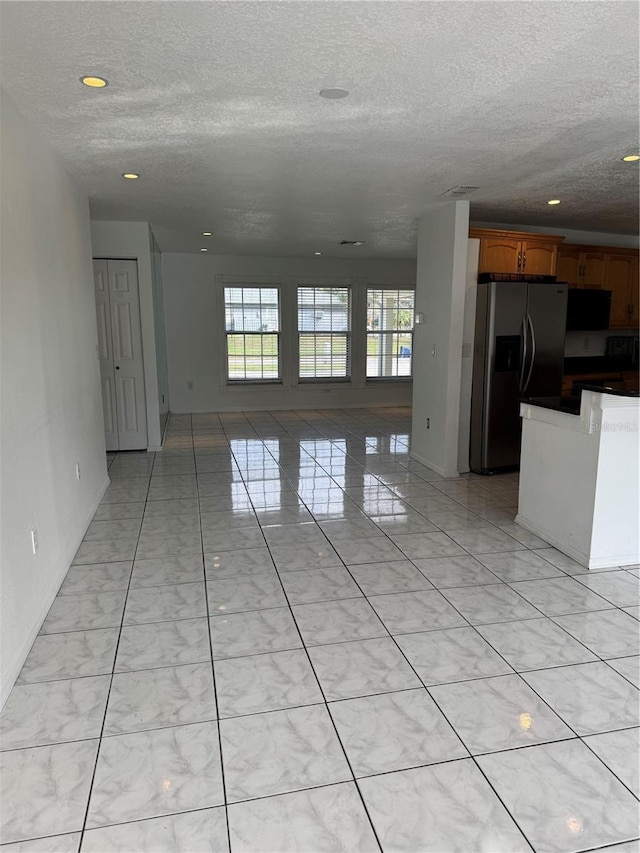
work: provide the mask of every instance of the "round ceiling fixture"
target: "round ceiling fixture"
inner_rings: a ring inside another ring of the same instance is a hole
[[[80,78],[80,82],[87,87],[99,89],[107,87],[110,83],[104,78],[96,76],[87,75]]]
[[[319,95],[324,98],[329,99],[341,99],[347,97],[349,94],[348,90],[338,87],[333,87],[331,88],[324,88],[320,90]]]
[[[314,255],[319,256],[322,254],[321,252],[317,251],[318,252],[314,252]]]
[[[635,162],[640,160],[640,155],[636,154],[629,154],[631,155],[627,155],[622,158],[623,162]]]
[[[548,205],[556,205],[560,204],[560,200],[558,199],[552,199],[547,202]]]
[[[200,248],[200,251],[203,252],[208,252],[208,248]]]
[[[209,237],[213,236],[212,235],[212,232],[208,231],[205,231],[201,232],[202,236]]]
[[[128,172],[129,173],[124,173],[123,172],[122,177],[128,180],[135,180],[139,179],[140,175],[138,173]]]

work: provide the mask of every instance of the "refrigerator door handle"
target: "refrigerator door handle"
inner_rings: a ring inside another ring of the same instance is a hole
[[[531,357],[526,380],[524,384],[523,391],[527,389],[532,374],[536,352],[535,332],[533,323],[530,314],[527,312],[527,323],[530,330],[531,340]]]
[[[527,315],[523,314],[521,326],[521,333],[523,341],[523,350],[521,364],[521,368],[518,386],[520,391],[523,392],[523,382],[526,363],[528,349],[527,344]]]

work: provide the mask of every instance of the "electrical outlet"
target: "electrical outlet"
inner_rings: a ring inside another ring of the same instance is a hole
[[[75,471],[77,480],[81,480],[81,473],[80,464],[76,462]]]
[[[39,544],[38,533],[37,528],[33,528],[31,531],[31,539],[32,551],[35,556],[39,548]]]
[[[192,380],[187,380],[186,385],[186,387],[188,391],[192,391],[194,388],[194,384]]]
[[[431,353],[432,357],[436,357],[436,346],[437,345],[433,344]]]
[[[430,429],[430,418],[427,418],[426,421],[426,425],[427,429]]]
[[[590,341],[589,336],[584,336],[583,339],[583,350],[588,350],[589,348]]]

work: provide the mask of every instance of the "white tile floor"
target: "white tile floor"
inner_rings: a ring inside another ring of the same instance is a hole
[[[163,454],[125,453],[109,457],[111,483],[2,715],[2,853],[157,852],[432,851],[572,853],[589,850],[638,851],[639,642],[637,569],[589,573],[514,523],[517,475],[446,480],[409,458],[410,411],[403,409],[172,416]]]

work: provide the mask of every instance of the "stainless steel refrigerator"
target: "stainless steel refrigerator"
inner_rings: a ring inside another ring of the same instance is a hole
[[[561,392],[565,339],[568,285],[564,283],[488,282],[478,285],[472,386],[470,462],[471,471],[486,473],[519,466],[521,423],[519,413],[519,402],[522,397],[540,397],[559,396]]]

